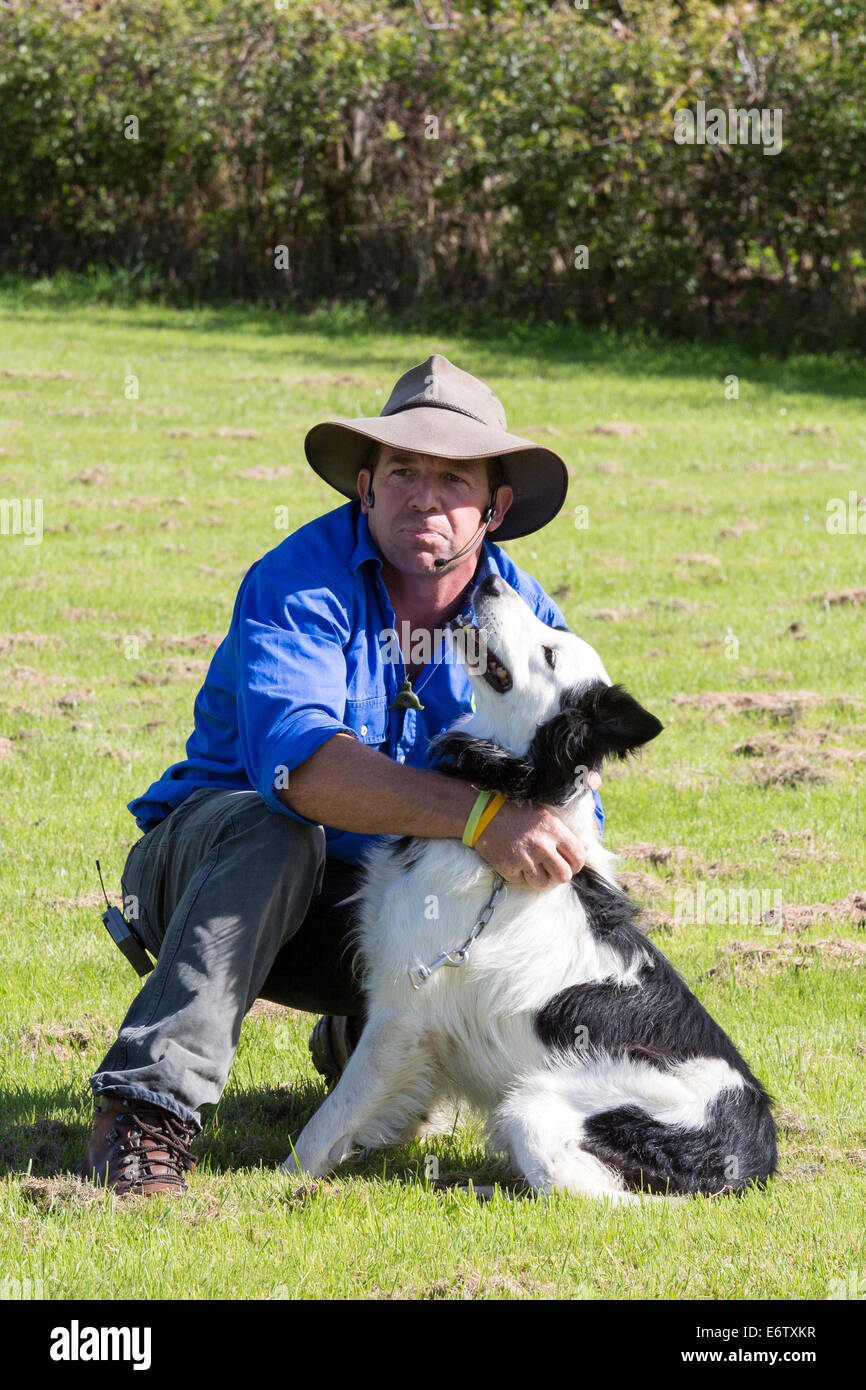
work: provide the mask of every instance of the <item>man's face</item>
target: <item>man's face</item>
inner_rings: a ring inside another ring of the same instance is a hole
[[[433,562],[439,558],[448,559],[469,542],[481,524],[481,516],[490,500],[487,459],[454,460],[381,446],[373,480],[374,506],[371,510],[366,501],[372,477],[368,469],[359,471],[358,488],[363,511],[367,514],[371,533],[387,561],[399,571],[410,574],[436,573]],[[502,484],[497,491],[495,517],[488,528],[491,532],[497,528],[513,498],[512,489]]]

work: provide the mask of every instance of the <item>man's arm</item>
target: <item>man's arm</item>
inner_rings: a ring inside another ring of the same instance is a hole
[[[349,832],[460,839],[479,789],[438,772],[407,767],[360,743],[350,735],[337,733],[293,771],[279,797],[290,810],[315,821]],[[546,807],[505,804],[476,843],[477,852],[508,881],[543,889],[553,882],[566,882],[585,864],[585,846],[553,811]]]

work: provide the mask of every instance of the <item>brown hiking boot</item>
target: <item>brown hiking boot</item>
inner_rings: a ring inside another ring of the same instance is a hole
[[[183,1194],[188,1189],[182,1173],[194,1170],[197,1161],[188,1151],[196,1130],[162,1108],[142,1101],[128,1099],[106,1092],[94,1098],[94,1128],[83,1161],[75,1171],[78,1177],[114,1189],[119,1196],[134,1195]]]

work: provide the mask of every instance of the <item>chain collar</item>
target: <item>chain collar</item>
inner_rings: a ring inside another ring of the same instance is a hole
[[[470,950],[475,941],[492,917],[498,896],[504,885],[504,879],[500,874],[494,873],[492,891],[480,915],[476,920],[467,939],[459,946],[441,954],[426,966],[422,965],[408,970],[408,976],[414,989],[421,989],[435,970],[443,966],[457,967],[465,964]]]

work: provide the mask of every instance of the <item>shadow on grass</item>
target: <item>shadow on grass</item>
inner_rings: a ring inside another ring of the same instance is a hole
[[[481,1202],[489,1200],[497,1193],[512,1199],[536,1197],[526,1182],[516,1178],[505,1157],[488,1153],[483,1146],[448,1136],[437,1136],[424,1141],[364,1154],[341,1164],[333,1173],[319,1178],[298,1174],[288,1179],[286,1189],[277,1199],[291,1207],[306,1207],[323,1200],[340,1199],[353,1190],[360,1192],[371,1186],[396,1187],[435,1195],[442,1199],[474,1197]]]
[[[213,1172],[228,1172],[282,1163],[289,1151],[289,1138],[297,1135],[325,1096],[324,1084],[310,1079],[289,1088],[263,1088],[248,1092],[227,1092],[209,1117],[203,1116],[204,1129],[193,1142],[192,1153]],[[82,1159],[91,1132],[92,1114],[87,1090],[69,1085],[34,1090],[20,1089],[2,1095],[2,1124],[0,1128],[0,1177],[29,1172],[34,1176],[49,1177],[72,1172]]]
[[[605,328],[589,329],[579,325],[500,320],[493,309],[478,323],[450,312],[445,323],[419,310],[395,315],[361,301],[327,303],[306,313],[287,307],[234,302],[175,304],[89,283],[86,278],[60,274],[53,280],[30,281],[0,276],[0,306],[5,317],[30,322],[41,316],[77,315],[86,310],[86,324],[118,329],[117,310],[143,310],[142,318],[123,321],[124,335],[155,329],[187,333],[195,340],[232,333],[250,335],[245,356],[252,366],[259,356],[273,366],[273,350],[256,353],[255,340],[290,334],[328,343],[328,347],[303,347],[303,367],[337,374],[353,367],[368,377],[376,374],[389,389],[400,366],[399,345],[371,346],[370,339],[387,335],[430,338],[430,351],[441,350],[439,338],[462,339],[454,354],[476,353],[473,371],[504,377],[525,377],[529,358],[542,377],[546,368],[571,369],[581,384],[601,372],[632,373],[663,379],[710,379],[716,388],[728,372],[746,375],[751,383],[786,391],[814,393],[834,398],[866,399],[866,379],[862,355],[853,348],[838,352],[796,352],[784,357],[762,345],[759,333],[700,341],[671,337],[649,330],[621,331]]]
[[[224,1174],[278,1168],[289,1153],[291,1144],[325,1097],[324,1083],[312,1078],[288,1087],[226,1092],[210,1116],[204,1115],[204,1129],[193,1142],[192,1151],[198,1161],[199,1173]],[[3,1120],[0,1135],[0,1177],[25,1175],[34,1180],[68,1178],[82,1159],[91,1130],[91,1111],[87,1093],[71,1084],[30,1091],[23,1088],[2,1098]],[[492,1195],[491,1184],[514,1196],[526,1195],[525,1184],[513,1181],[513,1173],[504,1160],[487,1154],[482,1145],[446,1133],[397,1148],[367,1154],[341,1165],[339,1177],[392,1183],[445,1194],[456,1189],[465,1192],[471,1183],[481,1201]],[[293,1204],[304,1203],[329,1190],[326,1182],[300,1179],[300,1186],[288,1187],[285,1199]]]

